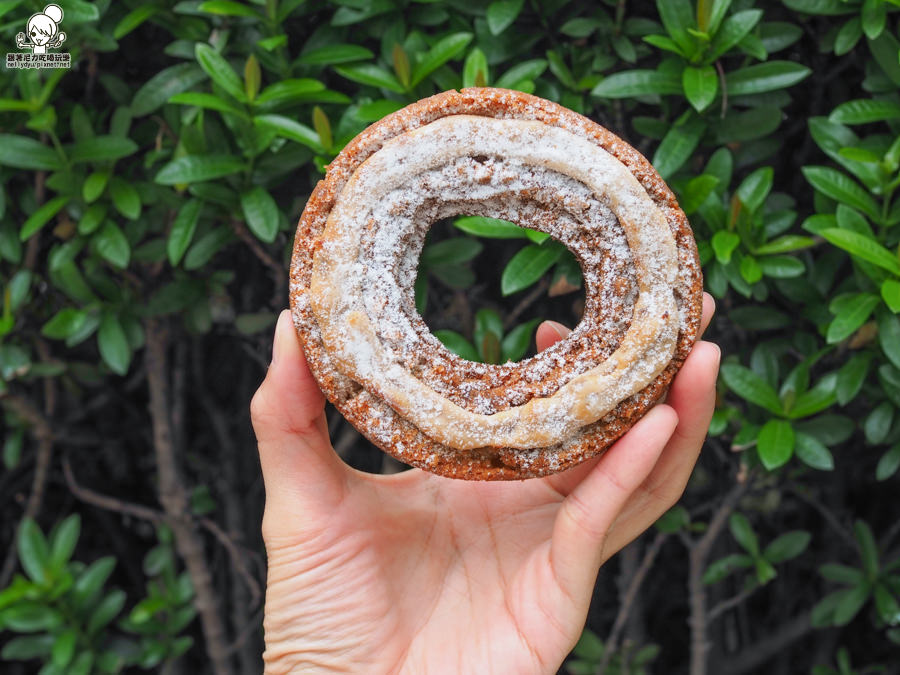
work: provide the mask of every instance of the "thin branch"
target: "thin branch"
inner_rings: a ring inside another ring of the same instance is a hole
[[[53,449],[53,430],[50,421],[56,408],[56,382],[47,376],[43,379],[44,397],[44,412],[40,411],[30,400],[18,395],[8,395],[4,397],[16,413],[30,424],[37,446],[35,456],[35,469],[28,500],[16,530],[20,527],[22,522],[28,519],[35,519],[39,514],[49,476]],[[0,573],[0,588],[6,587],[16,567],[17,549],[13,544],[7,551]],[[45,358],[46,345],[39,341],[38,349],[41,353],[41,358]]]
[[[646,551],[640,565],[632,577],[629,585],[622,597],[619,610],[606,642],[603,659],[595,672],[600,674],[605,673],[611,659],[617,647],[620,636],[643,583],[654,561],[668,537],[666,533],[658,533]]]
[[[76,479],[69,458],[65,456],[62,461],[64,474],[67,485],[74,496],[84,502],[106,510],[112,511],[157,523],[163,522],[167,519],[164,513],[155,509],[96,492],[79,484]]]
[[[855,540],[851,533],[840,522],[836,515],[823,503],[814,496],[795,484],[789,487],[791,493],[820,513],[825,520],[840,537],[852,548],[856,546]]]
[[[540,281],[510,312],[505,318],[503,324],[504,329],[506,330],[513,326],[520,316],[548,290],[549,282],[545,276]]]
[[[750,489],[753,483],[753,475],[748,475],[744,481],[737,480],[715,512],[704,535],[690,547],[688,587],[689,586],[691,645],[690,675],[707,675],[707,654],[710,645],[707,636],[707,629],[709,622],[706,605],[706,592],[703,580],[703,576],[708,558],[716,539],[724,528],[729,516],[745,493]]]
[[[262,598],[262,591],[260,585],[249,569],[240,550],[232,538],[218,526],[219,525],[209,518],[202,517],[198,519],[202,526],[212,533],[229,554],[238,572],[246,584],[251,593],[252,599],[251,605],[255,608]]]
[[[232,219],[231,224],[236,235],[243,241],[262,264],[269,269],[275,288],[275,307],[283,307],[287,306],[287,275],[285,271],[285,266],[269,254],[259,241],[248,229],[243,221],[236,219]]]
[[[168,333],[160,319],[148,319],[146,323],[146,367],[150,396],[150,411],[158,475],[159,498],[173,533],[176,549],[184,561],[195,590],[195,603],[204,633],[207,653],[215,675],[231,675],[233,671],[227,652],[227,635],[208,563],[191,514],[189,497],[180,475],[178,460],[174,445],[175,436],[171,418],[171,389],[168,377],[170,371],[167,353],[169,344]]]
[[[736,595],[720,602],[708,611],[707,616],[707,622],[711,623],[721,615],[730,609],[739,605],[750,596],[756,592],[762,586],[756,585],[745,589]]]

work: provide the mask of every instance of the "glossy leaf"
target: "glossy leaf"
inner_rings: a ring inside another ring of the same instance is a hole
[[[527,287],[539,280],[557,261],[565,248],[561,246],[543,246],[532,244],[520,250],[510,261],[504,269],[501,278],[501,287],[503,295],[510,295]]]
[[[771,471],[785,464],[791,457],[794,451],[795,438],[794,431],[790,423],[784,420],[773,419],[768,421],[761,429],[757,440],[757,451],[761,461],[766,468]]]

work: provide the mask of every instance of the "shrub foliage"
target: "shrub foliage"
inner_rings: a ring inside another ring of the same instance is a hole
[[[4,70],[0,78],[0,392],[3,426],[0,546],[0,658],[4,672],[115,673],[132,668],[225,673],[259,671],[262,563],[258,526],[263,497],[246,410],[250,395],[264,373],[274,318],[287,303],[286,274],[294,224],[312,187],[344,144],[369,124],[419,98],[450,88],[488,85],[530,92],[561,103],[606,125],[645,153],[676,192],[696,234],[708,289],[719,303],[710,335],[725,353],[708,445],[683,503],[601,572],[589,625],[563,670],[570,673],[752,672],[774,663],[782,672],[863,673],[896,669],[900,640],[900,521],[896,498],[900,450],[900,17],[895,0],[660,0],[649,3],[498,0],[153,0],[61,0],[72,68]],[[415,292],[418,308],[448,347],[468,359],[496,363],[528,355],[539,319],[578,320],[581,273],[571,253],[552,239],[506,222],[463,214],[434,230],[422,255]],[[366,470],[397,470],[329,411],[336,447],[346,460]],[[41,2],[0,1],[0,37],[8,49]]]

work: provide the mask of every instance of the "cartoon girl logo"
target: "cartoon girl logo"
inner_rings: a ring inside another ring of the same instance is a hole
[[[59,24],[63,18],[63,10],[57,4],[49,4],[44,8],[43,13],[34,14],[29,20],[27,26],[27,35],[21,32],[16,35],[16,44],[19,49],[31,48],[34,54],[46,54],[48,48],[55,49],[62,45],[66,38],[66,34],[59,31]]]

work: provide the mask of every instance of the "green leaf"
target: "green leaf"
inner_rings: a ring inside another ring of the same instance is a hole
[[[370,59],[375,55],[369,49],[355,44],[336,44],[319,47],[304,53],[297,59],[296,63],[314,65],[332,65]]]
[[[813,166],[804,166],[801,170],[809,182],[818,190],[827,196],[862,211],[871,218],[879,220],[880,210],[870,192],[861,187],[854,181],[841,172],[829,167]]]
[[[27,241],[58,213],[61,209],[67,205],[69,201],[69,197],[65,196],[59,196],[50,200],[38,208],[22,225],[19,235],[20,241]]]
[[[202,201],[196,198],[188,201],[180,208],[167,238],[167,253],[170,264],[174,267],[179,263],[193,238],[203,205]]]
[[[808,14],[830,16],[849,14],[855,12],[857,8],[842,0],[783,0],[784,4],[791,9]]]
[[[721,367],[721,375],[726,385],[742,398],[775,414],[783,414],[783,406],[775,390],[758,375],[746,367],[736,364],[728,363]]]
[[[32,519],[28,518],[23,520],[17,535],[17,551],[22,566],[25,572],[31,580],[40,585],[48,584],[50,569],[50,553],[48,544],[41,530]]]
[[[205,78],[203,70],[193,63],[182,63],[163,70],[149,79],[138,91],[133,98],[130,108],[133,116],[142,116],[151,113],[167,102],[171,97],[181,92],[186,91]]]
[[[241,205],[248,228],[261,240],[267,243],[273,242],[277,234],[280,220],[278,208],[274,200],[266,190],[258,185],[241,194]]]
[[[125,269],[131,259],[131,246],[119,226],[108,220],[93,237],[92,242],[101,258],[119,269]]]
[[[758,23],[762,17],[764,11],[757,9],[748,9],[736,12],[724,21],[711,42],[707,59],[714,60],[720,57],[746,37]]]
[[[53,608],[35,603],[23,603],[7,608],[2,615],[6,626],[14,631],[32,633],[46,631],[51,631],[61,625],[63,618],[59,611]]]
[[[256,98],[257,105],[266,107],[279,105],[293,101],[307,101],[317,93],[326,91],[325,85],[318,80],[309,78],[289,78],[277,82],[265,88]]]
[[[51,660],[53,665],[58,668],[63,670],[68,666],[71,661],[75,651],[77,640],[77,634],[75,629],[70,628],[57,636],[52,649]]]
[[[799,235],[786,235],[770,241],[754,250],[755,254],[760,256],[774,254],[785,253],[807,248],[814,246],[816,242],[813,238]]]
[[[306,146],[317,152],[325,152],[320,142],[319,135],[312,128],[281,115],[270,114],[256,116],[254,120],[255,124],[275,130],[278,135]]]
[[[819,232],[827,241],[861,259],[876,265],[900,277],[900,259],[875,240],[867,236],[853,231],[837,228],[828,228]]]
[[[542,320],[538,318],[518,325],[511,330],[503,339],[501,343],[502,361],[507,362],[511,361],[516,362],[522,358],[529,348],[535,328]]]
[[[15,638],[6,643],[0,653],[0,658],[9,661],[25,661],[48,656],[51,652],[52,647],[54,643],[54,636],[49,635],[41,635],[27,636]]]
[[[864,0],[862,8],[861,18],[862,28],[868,39],[873,40],[880,36],[885,26],[887,11],[887,3],[882,0]]]
[[[157,174],[155,180],[159,184],[168,185],[201,182],[210,180],[233,174],[243,170],[246,166],[241,158],[229,155],[209,154],[211,155],[189,155],[175,159],[166,164]]]
[[[613,74],[607,77],[593,88],[592,95],[607,98],[628,98],[653,94],[660,95],[683,93],[683,86],[681,80],[677,75],[651,70],[631,70]]]
[[[829,326],[825,340],[830,344],[834,344],[847,338],[855,332],[869,317],[879,302],[878,296],[870,293],[862,293],[839,298],[832,302],[829,308],[836,316]]]
[[[159,7],[152,5],[140,5],[129,12],[118,22],[113,30],[113,39],[118,40],[133,31],[148,19],[160,11]]]
[[[487,238],[504,239],[517,239],[526,237],[526,230],[508,221],[499,219],[476,216],[463,216],[455,219],[453,223],[455,227],[466,233]]]
[[[895,314],[900,313],[900,282],[893,279],[887,279],[881,286],[881,297],[890,310]]]
[[[243,84],[240,78],[225,58],[213,49],[210,45],[203,43],[198,43],[195,48],[195,56],[201,67],[212,80],[230,95],[239,101],[243,102],[247,100]]]
[[[374,64],[359,64],[357,65],[348,65],[335,67],[335,71],[344,77],[350,80],[358,83],[386,89],[396,93],[404,93],[407,89],[399,82],[395,76],[386,70]]]
[[[667,181],[690,157],[698,145],[706,129],[706,123],[700,118],[692,115],[685,123],[673,125],[666,134],[653,156],[652,163],[662,178]]]
[[[834,53],[838,56],[846,54],[852,50],[859,41],[863,33],[860,17],[854,17],[845,23],[840,29],[835,37],[834,44]]]
[[[733,252],[740,244],[740,238],[736,233],[726,230],[722,230],[714,234],[711,240],[711,244],[717,260],[724,265],[728,264],[731,260]]]
[[[894,405],[889,401],[884,401],[870,411],[863,422],[862,427],[866,440],[871,444],[876,445],[882,443],[886,438],[890,432],[894,417]]]
[[[710,65],[698,67],[686,66],[682,74],[682,82],[685,96],[697,112],[702,112],[712,103],[718,91],[718,77],[714,67]]]
[[[703,584],[710,585],[716,583],[726,578],[735,571],[752,567],[753,565],[753,558],[744,554],[731,554],[713,562],[705,571],[703,577]]]
[[[878,548],[872,531],[869,525],[863,520],[857,520],[854,524],[854,534],[859,547],[860,557],[863,564],[863,568],[867,576],[870,580],[874,580],[878,576],[879,566],[879,559]]]
[[[790,423],[784,420],[773,419],[768,421],[760,430],[757,440],[757,451],[761,461],[766,468],[771,471],[785,464],[793,454],[795,441],[794,431]]]
[[[814,437],[802,432],[797,432],[795,440],[795,455],[806,465],[819,470],[830,471],[834,469],[834,460],[831,452],[826,446]]]
[[[876,469],[876,479],[880,481],[886,480],[894,475],[900,467],[900,441],[891,447],[881,458],[878,463]]]
[[[735,512],[730,515],[729,522],[729,528],[736,541],[748,552],[754,557],[758,555],[759,551],[759,547],[757,538],[748,519],[740,513]]]
[[[448,35],[438,41],[413,68],[411,86],[415,86],[434,71],[445,63],[459,55],[466,48],[473,38],[473,33],[460,32]]]
[[[478,255],[483,249],[483,245],[476,240],[465,237],[456,237],[426,246],[421,255],[420,264],[429,267],[439,265],[452,265],[468,262]]]
[[[126,600],[126,596],[124,592],[120,590],[114,590],[108,593],[93,612],[87,624],[87,630],[88,634],[94,634],[107,625],[119,614],[124,606]]]
[[[101,135],[79,141],[68,147],[67,154],[72,162],[100,162],[114,160],[131,155],[138,150],[137,144],[129,138],[110,135]]]
[[[116,210],[128,219],[135,220],[140,216],[142,208],[139,194],[132,184],[125,180],[114,175],[109,182],[109,192]]]
[[[434,334],[448,350],[468,361],[479,362],[480,358],[474,346],[463,336],[451,330],[435,330]]]
[[[63,308],[58,312],[48,321],[42,326],[41,333],[45,336],[52,339],[65,339],[79,331],[87,320],[87,313],[83,310],[72,308]]]
[[[831,122],[847,124],[864,124],[889,120],[900,119],[900,104],[892,101],[868,99],[860,99],[843,103],[837,106],[828,117]]]
[[[812,71],[807,67],[788,61],[780,61],[777,60],[745,67],[726,75],[727,92],[729,96],[756,94],[787,88],[805,79]]]
[[[688,216],[697,211],[706,200],[713,192],[719,184],[719,178],[708,173],[704,173],[691,179],[681,191],[681,207]]]
[[[260,18],[260,14],[252,8],[239,2],[231,0],[211,0],[201,3],[197,9],[202,12],[206,12],[219,15]]]
[[[794,257],[786,256],[770,256],[758,259],[758,264],[761,271],[764,276],[772,278],[783,279],[795,278],[803,275],[806,269],[804,262]]]
[[[544,246],[532,244],[525,247],[516,253],[504,269],[501,278],[501,289],[504,296],[510,295],[527,287],[539,280],[557,261],[565,249],[561,246]]]
[[[808,531],[800,530],[792,530],[779,536],[768,544],[763,551],[763,556],[771,563],[776,564],[796,557],[803,553],[807,548],[811,539],[811,535]]]
[[[518,63],[513,66],[500,77],[496,81],[495,86],[501,88],[511,88],[523,81],[533,81],[542,75],[547,68],[548,64],[545,59],[533,59]]]
[[[104,363],[116,374],[123,375],[127,373],[132,357],[132,351],[121,323],[116,315],[112,313],[105,313],[101,321],[97,337],[99,351]]]
[[[499,35],[515,21],[521,11],[523,4],[523,0],[494,0],[488,7],[486,13],[486,19],[488,27],[492,35]]]
[[[36,140],[29,137],[0,133],[0,164],[14,168],[30,170],[46,170],[51,171],[61,169],[63,165],[62,160],[55,150],[42,144]]]
[[[890,314],[886,312],[879,312],[878,317],[878,335],[879,343],[885,355],[888,359],[895,367],[900,368],[900,317],[894,314]]]
[[[93,202],[101,196],[107,185],[110,175],[108,171],[95,171],[86,178],[82,188],[82,194],[85,201],[89,203]]]
[[[76,578],[72,588],[73,598],[79,608],[90,605],[99,594],[112,572],[116,564],[116,559],[110,555],[99,559],[92,563],[82,572]]]
[[[851,358],[839,369],[836,388],[837,400],[839,404],[844,405],[854,399],[861,389],[868,373],[872,358],[870,353],[858,353]]]
[[[900,62],[898,62],[898,51],[900,51],[900,44],[890,31],[882,31],[879,37],[868,41],[870,52],[878,64],[887,76],[896,86],[900,86]]]
[[[469,52],[464,63],[463,72],[463,87],[487,86],[489,79],[489,69],[485,53],[480,48],[476,47]]]
[[[764,204],[773,184],[773,178],[774,172],[772,168],[767,166],[756,170],[746,177],[741,183],[736,192],[736,195],[749,212],[754,213]]]
[[[184,92],[175,95],[169,99],[169,103],[195,106],[215,110],[232,114],[246,118],[246,113],[234,104],[213,94],[198,92]]]
[[[666,31],[675,43],[687,54],[692,54],[696,49],[694,41],[687,30],[694,28],[694,13],[689,0],[657,0],[657,10]]]
[[[55,569],[60,570],[69,562],[79,538],[81,522],[79,514],[72,514],[62,521],[52,534],[50,540],[50,563]]]

